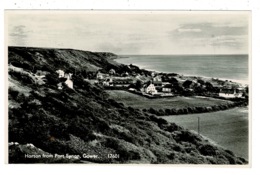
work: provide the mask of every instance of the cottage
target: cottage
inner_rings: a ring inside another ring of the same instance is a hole
[[[149,83],[145,85],[144,84],[143,90],[144,88],[144,92],[148,94],[153,94],[151,95],[156,94],[158,93],[153,83]]]

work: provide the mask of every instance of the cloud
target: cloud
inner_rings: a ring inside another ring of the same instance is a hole
[[[193,23],[189,24],[184,24],[180,25],[177,29],[171,32],[174,35],[178,35],[181,37],[201,37],[199,38],[206,37],[212,37],[226,35],[244,35],[248,33],[248,29],[247,26],[233,26],[230,24],[226,26],[224,25],[220,25],[213,23],[199,23],[191,24]],[[180,32],[180,31],[184,31],[185,32]]]
[[[12,27],[9,34],[9,38],[12,46],[14,42],[14,45],[22,46],[26,45],[28,36],[28,32],[29,33],[31,32],[26,30],[26,26],[22,25],[19,25]]]
[[[177,29],[172,30],[169,34],[172,41],[183,47],[196,48],[202,50],[202,48],[211,48],[215,51],[216,47],[221,48],[225,50],[233,50],[231,51],[239,53],[243,52],[247,53],[248,49],[248,28],[246,24],[228,23],[206,23],[192,23],[180,24]]]
[[[178,28],[177,31],[181,33],[184,32],[195,32],[195,33],[203,31],[200,29],[194,29],[186,28],[188,29],[184,28]]]
[[[27,32],[25,30],[26,27],[23,25],[17,25],[19,26],[14,26],[12,29],[11,34],[10,32],[9,36],[13,36],[26,37],[27,35],[26,34]]]

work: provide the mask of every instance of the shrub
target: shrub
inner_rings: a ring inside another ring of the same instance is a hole
[[[24,84],[33,84],[34,82],[34,81],[28,74],[20,72],[10,71],[9,70],[9,75],[10,75],[16,79]]]
[[[199,147],[199,151],[202,155],[209,156],[216,156],[217,154],[217,150],[214,146],[207,144],[206,145],[202,145]]]
[[[9,96],[13,98],[13,99],[17,99],[19,92],[14,90],[15,89],[9,88],[8,92]]]
[[[167,126],[165,130],[169,132],[172,132],[177,131],[182,129],[182,128],[174,123],[171,123],[171,124]]]
[[[188,131],[184,130],[180,132],[176,135],[175,141],[176,140],[181,141],[188,142],[192,143],[196,145],[201,141],[201,138],[200,138],[196,135]]]
[[[151,114],[156,114],[157,112],[155,109],[151,108],[148,110]]]
[[[173,108],[171,111],[172,116],[173,115],[177,114],[177,110]]]
[[[172,114],[171,111],[172,113],[171,109],[165,109],[165,115],[171,115]]]

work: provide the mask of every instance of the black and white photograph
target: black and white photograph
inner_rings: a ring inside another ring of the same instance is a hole
[[[250,122],[251,78],[250,73],[251,11],[206,11],[142,10],[138,11],[116,10],[59,10],[6,10],[5,14],[7,59],[6,74],[8,82],[8,164],[159,164],[182,165],[235,165],[241,167],[249,166],[251,157]]]

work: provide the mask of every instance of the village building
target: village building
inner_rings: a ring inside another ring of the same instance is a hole
[[[55,72],[59,74],[59,78],[63,78],[65,74],[66,73],[62,70],[58,70]]]
[[[220,97],[229,98],[242,98],[243,94],[242,90],[238,89],[221,89],[219,95]]]
[[[102,82],[102,85],[107,87],[108,86],[113,86],[113,79],[111,78],[107,78],[106,80]]]
[[[65,82],[65,83],[69,88],[73,89],[73,81],[69,79],[68,78]]]
[[[96,79],[101,80],[103,80],[111,76],[109,74],[101,73],[99,70],[96,75]]]
[[[162,91],[162,92],[167,93],[172,92],[172,84],[167,84],[163,86]]]
[[[96,78],[102,80],[104,78],[102,73],[100,72],[98,72],[96,76]]]
[[[113,79],[112,82],[113,86],[118,87],[127,87],[131,85],[132,83],[133,85],[133,80],[129,78],[125,79]]]
[[[71,79],[73,74],[70,73],[66,73],[64,77],[64,78],[68,78],[67,79],[65,82],[65,83],[69,88],[73,89],[73,81]]]
[[[68,79],[64,82],[69,88],[73,89],[73,81],[71,80],[72,78],[73,73],[72,75],[72,73],[68,73],[64,74],[66,73],[62,70],[59,70],[55,71],[59,74],[59,78],[64,78]],[[58,88],[59,89],[63,89],[62,83],[61,82],[57,84]]]
[[[143,88],[144,92],[148,94],[153,94],[151,95],[156,94],[159,92],[156,90],[156,88],[153,83],[147,83],[149,84],[145,84]]]
[[[162,81],[162,77],[160,76],[155,76],[154,78],[153,76],[152,82],[156,89],[160,91],[162,90],[162,83],[163,85]]]

